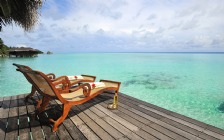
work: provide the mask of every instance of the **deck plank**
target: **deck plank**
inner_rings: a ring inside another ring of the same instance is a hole
[[[8,114],[10,106],[11,98],[11,96],[7,97],[4,97],[4,101],[3,101],[1,109],[3,109],[0,111],[4,112],[0,114],[0,118],[8,118]]]
[[[216,133],[208,130],[205,130],[205,128],[199,126],[192,123],[186,121],[179,118],[177,118],[173,116],[167,114],[163,112],[161,112],[155,109],[153,109],[144,105],[137,105],[140,107],[145,109],[149,111],[151,111],[157,114],[164,116],[164,117],[177,122],[178,123],[180,123],[189,127],[197,130],[203,132],[204,133],[200,133],[198,133],[199,137],[204,138],[209,137],[207,136],[210,135],[214,135],[216,138],[220,138],[223,136],[221,135]],[[205,133],[209,135],[203,135],[205,134],[202,134]]]
[[[119,106],[117,110],[107,110],[107,104],[112,102],[114,94],[104,93],[81,105],[73,106],[67,117],[59,127],[58,132],[54,133],[51,130],[52,126],[50,126],[49,117],[58,118],[62,112],[61,103],[57,100],[53,100],[48,108],[44,112],[39,114],[37,118],[32,118],[32,115],[35,110],[34,102],[31,100],[27,103],[23,102],[25,94],[16,96],[0,98],[0,135],[6,140],[19,138],[20,140],[25,139],[42,139],[40,140],[49,139],[75,139],[80,140],[91,139],[95,140],[106,139],[126,140],[131,139],[135,140],[138,139],[178,139],[185,140],[189,139],[192,140],[196,139],[215,140],[224,140],[224,130],[209,125],[173,112],[122,94],[119,97]],[[35,99],[41,98],[41,96],[34,96]],[[19,118],[19,126],[16,124]]]
[[[56,117],[52,119],[54,119],[54,120],[58,119],[61,115],[62,114],[62,110],[58,104],[56,103],[58,102],[52,101],[51,100],[50,105],[52,109],[51,108],[48,112],[49,117],[48,115],[49,118]],[[60,126],[58,129],[59,130],[55,133],[58,135],[59,139],[63,140],[68,139],[72,139],[71,134],[66,128],[64,124],[65,124],[67,123],[63,123],[66,122],[68,117],[64,120],[64,121]],[[51,116],[53,117],[50,117]]]
[[[9,111],[9,115],[7,128],[6,133],[5,140],[10,140],[19,138],[18,137],[18,111],[17,102],[17,98],[16,96],[12,96],[11,99],[10,107]]]
[[[56,133],[52,133],[51,128],[48,121],[48,118],[47,118],[45,113],[44,112],[42,113],[37,115],[36,119],[39,123],[39,124],[42,129],[41,129],[43,137],[48,140],[49,139],[55,140],[59,140],[59,139]],[[40,95],[36,93],[33,97],[34,100],[38,100],[42,97]],[[36,104],[36,101],[33,101],[33,104]],[[34,108],[36,109],[35,105]]]
[[[113,138],[118,139],[122,138],[124,135],[118,131],[113,127],[100,118],[100,117],[89,109],[93,108],[92,104],[91,104],[87,102],[86,104],[83,104],[83,106],[79,106],[79,109],[80,107],[81,111],[84,111],[86,115],[87,115],[94,121],[102,128],[113,137]]]
[[[86,113],[83,109],[83,111],[79,108],[81,108],[80,105],[78,106],[76,106],[78,110],[82,111],[77,115],[86,123],[86,125],[91,129],[93,129],[91,130],[97,134],[95,135],[97,135],[102,139],[113,140],[114,138],[107,133],[104,129],[101,128],[103,127],[101,127],[93,120],[87,115],[86,114]]]
[[[188,117],[174,112],[169,110],[167,110],[158,106],[151,104],[148,103],[137,99],[135,98],[133,98],[125,94],[120,94],[122,98],[123,97],[126,98],[131,101],[136,102],[143,105],[147,106],[153,109],[158,110],[167,114],[175,117],[186,121],[204,128],[205,130],[209,130],[219,134],[220,135],[224,136],[223,129],[218,128],[210,125]]]
[[[93,130],[89,129],[91,128],[86,125],[88,124],[84,124],[86,123],[77,115],[78,113],[76,112],[80,112],[76,109],[78,108],[72,107],[72,113],[71,111],[69,115],[70,117],[70,118],[72,121],[83,134],[87,139],[96,140],[100,140],[99,136],[94,133]]]
[[[114,111],[112,111],[116,114],[124,119],[125,119],[133,124],[137,126],[139,126],[141,131],[139,131],[141,136],[144,136],[144,138],[155,137],[159,138],[160,139],[164,139],[169,140],[174,139],[164,134],[159,131],[157,131],[157,130],[150,127],[135,119],[134,119],[131,117],[127,115],[120,111]],[[103,107],[104,106],[105,107],[108,105],[104,103]],[[120,110],[120,108],[118,109]]]
[[[96,104],[95,107],[106,114],[107,116],[102,119],[111,125],[122,133],[126,136],[131,139],[143,139],[143,138],[135,133],[135,132],[140,130],[139,129],[137,126],[135,126],[127,121],[123,119],[115,114],[106,109],[100,105],[98,104]],[[98,99],[93,99],[96,100]]]
[[[140,115],[134,113],[123,107],[126,106],[122,104],[122,105],[121,107],[121,102],[119,105],[119,109],[122,113],[121,117],[128,118],[129,118],[130,121],[134,123],[138,123],[138,125],[139,125],[141,129],[145,130],[149,133],[151,133],[151,131],[149,131],[148,127],[150,127],[156,130],[161,132],[161,133],[165,134],[174,139],[179,139],[184,140],[188,139],[174,132],[169,130],[169,129],[164,128],[164,127],[157,124],[140,116]],[[137,120],[139,121],[136,121]]]
[[[185,121],[179,118],[174,117],[167,114],[158,110],[153,109],[148,107],[146,107],[140,104],[137,103],[139,102],[134,102],[123,98],[124,99],[120,99],[124,101],[121,102],[125,102],[129,107],[132,103],[132,106],[134,106],[139,110],[146,113],[147,114],[154,115],[154,118],[158,118],[160,120],[165,121],[165,122],[173,125],[178,128],[188,132],[203,139],[209,138],[210,139],[214,139],[214,140],[218,138],[219,139],[223,138],[223,136],[216,133],[212,132],[209,134],[205,133],[206,131],[202,128],[191,123]],[[159,118],[155,116],[160,116]],[[211,134],[212,136],[212,137],[210,136]]]
[[[112,110],[112,112],[116,114],[122,118],[128,121],[134,125],[139,127],[139,129],[137,133],[142,137],[146,139],[148,138],[152,139],[156,139],[156,137],[159,139],[164,139],[169,140],[173,139],[169,137],[160,132],[149,127],[146,128],[148,129],[142,129],[141,127],[145,126],[146,127],[144,124],[137,120],[132,118],[120,111],[120,106],[118,110]],[[104,103],[101,103],[102,106],[106,109],[107,109],[107,104],[111,102],[112,101],[108,101]],[[133,132],[135,132],[134,130]]]
[[[137,125],[134,124],[127,121],[126,120],[128,119],[124,118],[125,122],[124,123],[122,119],[123,118],[116,114],[118,113],[115,112],[121,112],[117,110],[112,111],[107,109],[107,106],[105,103],[101,102],[98,101],[103,100],[101,101],[106,101],[105,99],[101,100],[103,99],[101,98],[97,98],[99,99],[93,99],[95,100],[99,102],[100,103],[98,104],[102,106],[101,110],[98,105],[98,108],[96,109],[98,109],[106,114],[106,116],[112,117],[110,118],[112,119],[116,118],[114,119],[118,121],[118,123],[120,123],[122,125],[121,121],[122,122],[123,122],[123,126],[129,129],[128,131],[129,131],[129,132],[127,132],[125,133],[130,133],[130,131],[130,128],[134,126],[136,127],[136,128],[131,129],[131,136],[132,135],[135,137],[133,138],[138,137],[140,138],[141,137],[144,139],[158,139],[156,138],[151,135],[147,133],[143,130],[139,128],[139,125],[137,129],[137,126]],[[115,115],[111,115],[109,112],[110,115],[108,115],[108,112],[109,111],[110,113],[110,111]],[[134,139],[129,136],[128,137],[131,139]],[[119,119],[118,119],[119,117],[121,118]],[[132,126],[129,125],[131,124]],[[107,110],[108,110],[107,112],[106,110]],[[102,109],[103,108],[105,109]]]
[[[4,97],[0,97],[0,109],[3,103]]]
[[[65,127],[73,139],[80,140],[78,139],[82,140],[86,140],[86,138],[82,133],[72,121],[71,117],[75,116],[74,112],[71,110],[69,113],[68,117],[63,121],[63,123]],[[59,105],[57,106],[61,105],[58,101],[57,103],[55,100],[51,102],[55,105]]]
[[[132,104],[132,101],[130,104],[130,101],[126,100],[120,98],[120,100],[118,100],[127,106],[126,108],[132,112],[141,116],[158,124],[162,126],[164,126],[169,129],[173,131],[174,132],[178,132],[178,134],[180,134],[184,137],[186,137],[192,139],[201,139],[196,136],[188,133],[183,130],[175,128],[177,127],[175,126],[173,126],[162,121],[160,120],[164,117],[157,115],[159,114],[155,114],[155,113],[143,110],[141,110],[141,108],[137,106]],[[123,104],[118,104],[121,105]]]
[[[71,110],[68,115],[73,123],[75,124],[78,129],[82,132],[85,137],[85,138],[95,140],[100,140],[99,136],[95,135],[97,134],[95,133],[90,129],[91,128],[86,125],[88,124],[84,124],[86,123],[77,115],[80,113],[79,109],[75,106],[74,105],[71,109]],[[60,106],[61,104],[62,103],[57,100],[54,101],[57,102]]]
[[[30,125],[33,139],[38,140],[43,140],[45,139],[43,133],[42,133],[43,131],[41,127],[40,123],[36,118],[34,112],[35,108],[34,105],[28,105],[27,108],[29,115]]]
[[[165,126],[174,131],[178,132],[178,133],[183,135],[181,136],[187,137],[191,139],[201,139],[203,138],[198,138],[198,134],[206,135],[196,130],[190,128],[180,123],[178,123],[165,117],[150,111],[144,109],[140,107],[129,102],[125,102],[128,100],[124,100],[123,103],[128,106],[131,107],[131,111],[135,112],[135,113],[143,115],[145,117],[150,120],[160,124],[161,125]]]
[[[9,97],[4,97],[1,108],[0,109],[0,136],[4,139],[6,135],[5,134],[7,128],[8,120],[9,110],[10,106],[11,96],[7,96]]]
[[[31,139],[32,136],[30,132],[29,121],[28,123],[27,109],[26,105],[24,101],[24,95],[18,95],[17,98],[18,98],[19,114],[19,139],[22,140]]]

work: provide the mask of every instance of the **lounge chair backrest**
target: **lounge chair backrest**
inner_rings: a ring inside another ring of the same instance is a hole
[[[29,66],[18,64],[13,63],[13,65],[17,67],[22,70],[34,70],[29,67]],[[46,75],[48,76],[47,77],[50,79],[55,79],[56,78],[55,75],[56,74],[50,73]],[[27,76],[25,75],[24,75],[25,77]]]
[[[16,64],[14,63],[13,65],[17,66],[19,70],[32,70],[30,67],[23,65]],[[25,76],[28,81],[28,82],[32,84],[32,83],[31,79],[27,76],[27,74],[22,72],[24,76]]]
[[[19,69],[28,70],[33,70],[31,68],[25,65],[22,65],[13,63],[13,65],[17,66]]]
[[[32,83],[38,91],[38,92],[46,95],[53,96],[53,97],[57,95],[55,95],[54,86],[47,80],[49,80],[46,75],[41,72],[29,70],[28,71],[22,70],[20,70],[21,72],[26,74],[32,81]]]

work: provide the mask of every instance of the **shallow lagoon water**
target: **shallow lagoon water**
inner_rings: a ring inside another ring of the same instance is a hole
[[[0,58],[0,96],[5,96],[29,93],[31,85],[28,83],[22,74],[16,71],[16,67],[11,64],[15,63],[27,65],[34,69],[39,70],[45,73],[54,72],[56,76],[65,75],[77,75],[82,74],[97,75],[97,81],[100,79],[108,79],[122,82],[120,92],[173,111],[201,121],[220,128],[224,130],[224,54],[220,53],[77,53],[73,54],[63,54],[43,55],[33,58]]]

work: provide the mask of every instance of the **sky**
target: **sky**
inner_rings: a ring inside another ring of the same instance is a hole
[[[6,45],[18,47],[31,47],[40,50],[44,52],[51,51],[55,53],[95,52],[224,52],[224,0],[108,0],[44,0],[43,5],[39,12],[40,13],[39,20],[31,32],[25,32],[19,25],[13,25],[3,26],[3,30],[0,35]]]

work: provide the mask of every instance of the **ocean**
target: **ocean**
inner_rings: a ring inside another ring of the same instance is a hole
[[[217,127],[224,129],[224,53],[76,53],[72,54],[62,54],[42,55],[32,58],[0,58],[0,97],[20,94],[29,93],[31,86],[22,74],[16,71],[16,67],[11,64],[14,63],[22,64],[30,66],[33,69],[48,73],[52,72],[56,74],[56,76],[67,75],[76,75],[85,74],[98,76],[96,81],[103,79],[120,81],[121,85],[120,92],[161,107],[184,115],[198,120]]]

